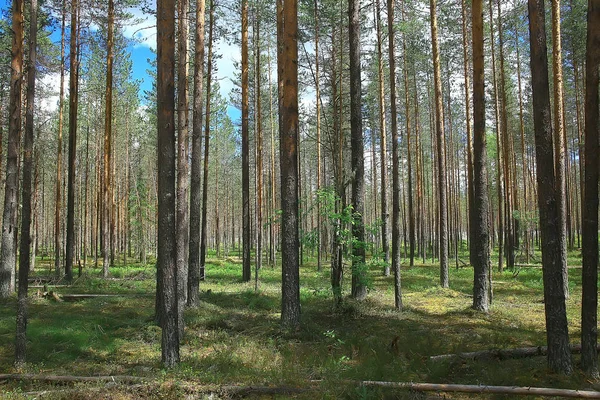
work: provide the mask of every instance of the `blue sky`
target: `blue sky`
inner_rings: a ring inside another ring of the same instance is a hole
[[[142,91],[151,89],[152,81],[146,72],[150,67],[147,59],[152,59],[156,56],[152,51],[156,46],[156,34],[154,17],[145,15],[140,9],[133,8],[128,10],[133,15],[136,22],[124,26],[124,36],[137,39],[128,48],[133,64],[133,78],[142,82],[141,87],[140,98],[144,97]],[[239,61],[239,48],[220,38],[215,44],[215,53],[222,56],[217,62],[217,70],[214,79],[218,80],[221,90],[221,94],[225,99],[229,99],[229,93],[233,86],[231,79],[234,73],[234,61]],[[227,112],[234,121],[240,118],[240,111],[230,106]],[[58,93],[58,73],[54,77],[50,76],[45,79],[46,83],[55,86]],[[57,44],[60,40],[60,31],[59,28],[50,36]],[[7,10],[10,6],[10,0],[0,0],[0,8]],[[53,101],[47,100],[49,106]]]

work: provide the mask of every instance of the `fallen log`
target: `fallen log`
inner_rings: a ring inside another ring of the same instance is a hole
[[[147,378],[132,376],[119,375],[109,376],[74,376],[68,375],[64,376],[54,375],[26,374],[0,374],[0,381],[4,380],[15,381],[30,381],[50,383],[67,383],[90,382],[103,382],[126,383],[140,383],[148,380]]]
[[[304,393],[314,390],[314,388],[304,388],[285,386],[272,387],[270,386],[221,386],[221,392],[223,395],[244,397],[251,395],[288,395]]]
[[[539,346],[535,347],[527,347],[508,349],[497,349],[449,354],[430,356],[429,361],[438,361],[452,359],[471,359],[473,360],[495,358],[500,360],[505,359],[524,358],[528,357],[543,356],[547,355],[547,346]],[[576,354],[581,354],[581,344],[572,344],[570,347],[571,353]],[[596,347],[600,350],[600,344]]]
[[[367,386],[393,388],[420,391],[453,392],[463,393],[521,395],[544,396],[556,396],[566,398],[581,398],[600,399],[600,392],[594,391],[534,387],[500,386],[471,385],[451,384],[445,384],[423,383],[401,382],[363,381],[359,384]]]
[[[542,268],[542,264],[530,264],[514,263],[515,267],[526,268]],[[569,265],[568,268],[571,269],[580,269],[583,267],[580,265]]]

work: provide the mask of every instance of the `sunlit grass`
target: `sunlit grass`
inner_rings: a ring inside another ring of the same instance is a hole
[[[182,364],[171,371],[163,371],[160,362],[161,329],[153,325],[155,266],[132,265],[111,268],[111,280],[101,280],[101,269],[88,267],[72,287],[51,289],[61,293],[83,293],[116,294],[120,297],[91,299],[75,302],[57,302],[38,297],[31,290],[28,364],[22,372],[74,375],[122,374],[148,377],[158,382],[154,389],[132,394],[122,389],[123,398],[178,398],[184,384],[192,382],[210,391],[220,385],[317,385],[320,398],[380,398],[393,392],[358,388],[343,382],[350,380],[416,381],[475,384],[548,386],[581,389],[589,386],[579,373],[565,378],[548,373],[544,357],[516,360],[497,360],[429,362],[428,356],[456,352],[545,345],[543,290],[541,268],[529,268],[493,273],[494,295],[491,313],[483,314],[471,310],[473,270],[468,267],[450,268],[450,289],[439,288],[439,266],[430,262],[409,269],[405,261],[402,267],[403,313],[393,310],[393,277],[384,277],[379,266],[369,272],[369,296],[362,304],[349,299],[349,269],[344,274],[344,303],[336,308],[331,294],[328,262],[324,262],[324,270],[318,273],[314,260],[308,260],[301,269],[302,326],[297,332],[282,331],[279,326],[281,269],[264,266],[259,273],[259,291],[254,291],[254,282],[241,282],[241,265],[237,257],[209,260],[205,281],[201,283],[201,306],[186,311],[186,330],[181,349]],[[0,304],[0,372],[12,372],[15,298]],[[581,269],[571,269],[570,274],[571,298],[567,301],[571,341],[578,342],[581,288]],[[47,276],[49,264],[38,264],[37,276]],[[37,385],[19,385],[12,383],[6,389],[29,389]],[[315,398],[315,393],[299,397]]]

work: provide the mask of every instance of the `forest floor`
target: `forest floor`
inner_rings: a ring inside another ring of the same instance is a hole
[[[185,311],[186,329],[181,349],[182,363],[169,372],[161,368],[160,352],[161,330],[153,324],[155,276],[154,266],[112,267],[110,280],[102,280],[100,269],[89,268],[69,287],[47,287],[60,295],[72,293],[114,294],[119,296],[60,302],[42,297],[43,288],[30,288],[27,365],[18,370],[13,367],[16,298],[0,302],[0,373],[22,373],[77,376],[124,375],[147,378],[145,383],[132,385],[85,383],[63,385],[22,381],[0,381],[0,398],[129,399],[228,398],[252,395],[251,386],[259,398],[375,398],[448,398],[511,398],[515,396],[432,393],[425,395],[405,390],[363,387],[357,381],[425,382],[482,385],[528,386],[594,390],[597,384],[586,380],[578,370],[569,377],[549,373],[544,356],[516,359],[458,360],[430,361],[429,356],[459,352],[545,345],[545,331],[541,268],[529,268],[493,274],[494,299],[491,311],[487,315],[471,310],[473,269],[468,267],[450,269],[450,289],[439,288],[439,267],[431,262],[410,268],[403,259],[402,278],[404,309],[400,314],[393,310],[393,276],[385,277],[377,266],[369,272],[369,296],[361,303],[345,298],[342,307],[334,308],[327,262],[319,273],[313,259],[301,266],[302,325],[298,331],[288,332],[280,330],[280,268],[265,267],[260,271],[259,290],[255,293],[254,284],[241,282],[241,265],[237,256],[219,260],[213,257],[208,262],[205,282],[201,282],[201,306]],[[570,297],[567,303],[571,343],[580,343],[581,269],[570,269]],[[33,276],[48,276],[50,260],[39,261]],[[275,388],[276,395],[259,392],[265,387]],[[349,271],[345,271],[345,290],[349,291]],[[570,264],[582,264],[574,252]]]

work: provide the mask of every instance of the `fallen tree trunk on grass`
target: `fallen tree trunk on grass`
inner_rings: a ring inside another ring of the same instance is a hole
[[[371,381],[363,381],[359,383],[364,386],[380,387],[404,389],[419,391],[454,392],[464,393],[491,394],[520,395],[549,396],[556,396],[566,398],[579,398],[600,399],[600,392],[579,390],[563,389],[532,387],[501,386],[466,385],[454,384],[417,383],[407,382],[393,382]]]
[[[109,376],[74,376],[66,375],[68,376],[51,375],[29,374],[0,374],[0,380],[41,382],[50,383],[69,383],[92,382],[103,382],[126,383],[138,383],[148,381],[148,378],[121,375]]]
[[[288,395],[304,393],[314,390],[314,388],[304,388],[285,386],[269,387],[271,386],[221,386],[221,393],[230,396],[236,396],[243,397],[251,395]]]
[[[474,360],[491,358],[502,359],[507,359],[522,358],[547,355],[547,346],[539,346],[535,347],[528,347],[508,349],[496,349],[479,351],[431,356],[429,358],[430,361],[439,361],[451,359],[470,359]],[[572,354],[581,354],[581,344],[573,344],[569,346]],[[598,345],[598,349],[600,350],[600,345]]]

